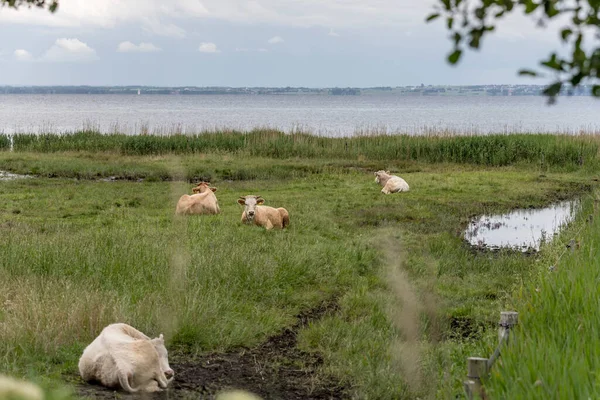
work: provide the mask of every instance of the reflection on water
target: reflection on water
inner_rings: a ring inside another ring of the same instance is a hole
[[[552,239],[553,235],[557,234],[562,226],[572,221],[579,207],[579,201],[564,201],[542,209],[519,209],[509,213],[500,215],[484,215],[471,222],[465,232],[465,239],[473,246],[492,248],[508,247],[523,250],[532,249],[539,250],[540,244],[543,239]]]

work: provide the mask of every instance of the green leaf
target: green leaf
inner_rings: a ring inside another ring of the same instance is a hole
[[[482,38],[483,32],[479,30],[473,30],[471,33],[471,39],[468,45],[472,48],[478,49],[480,44],[480,39]]]
[[[531,0],[527,0],[525,3],[526,8],[525,9],[526,14],[529,14],[536,10],[539,6],[541,4],[537,3],[536,3]]]
[[[560,93],[563,83],[561,82],[556,82],[548,86],[543,90],[543,94],[547,96],[553,97]]]
[[[567,41],[569,37],[573,32],[571,29],[567,28],[562,30],[561,29],[561,34],[562,40],[566,42]]]
[[[453,65],[457,63],[459,60],[461,56],[463,50],[457,49],[448,56],[448,62]]]
[[[523,70],[519,70],[518,74],[521,76],[528,76],[537,77],[538,75],[538,73],[534,71],[530,70],[522,69]]]
[[[426,22],[429,22],[438,18],[439,16],[440,18],[440,14],[439,13],[436,13],[429,15],[426,20]]]
[[[448,17],[447,20],[447,26],[448,30],[451,30],[453,25],[454,19],[453,17]]]
[[[600,97],[600,85],[594,85],[592,88],[592,95],[596,97]]]

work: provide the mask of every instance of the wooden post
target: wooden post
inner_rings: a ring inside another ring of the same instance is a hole
[[[486,398],[484,390],[480,379],[486,377],[488,373],[488,359],[477,357],[468,357],[468,369],[467,380],[463,383],[468,400],[477,399],[484,399]]]
[[[508,311],[503,311],[500,318],[499,325],[500,325],[499,332],[499,340],[501,340],[503,334],[505,329],[511,329],[518,324],[518,312]]]

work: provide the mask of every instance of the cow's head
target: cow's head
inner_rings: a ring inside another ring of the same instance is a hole
[[[388,171],[380,170],[374,173],[376,177],[375,180],[375,182],[379,184],[381,181],[382,180],[386,178],[389,178],[390,174],[390,172]]]
[[[207,192],[209,190],[216,192],[217,190],[217,188],[213,187],[209,187],[210,184],[207,182],[201,182],[197,184],[197,186],[192,189],[192,190],[194,194]]]
[[[168,353],[166,348],[164,344],[164,339],[163,334],[160,334],[158,338],[150,339],[155,348],[157,352],[159,357],[160,367],[165,376],[169,382],[173,379],[174,375],[174,371],[170,367],[168,360]]]
[[[247,220],[251,221],[254,219],[257,205],[261,205],[264,203],[264,199],[260,196],[248,195],[250,196],[241,196],[238,200],[238,204],[245,206],[244,212],[245,210]]]

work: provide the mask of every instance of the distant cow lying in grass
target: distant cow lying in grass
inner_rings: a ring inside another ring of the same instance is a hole
[[[289,224],[289,214],[285,208],[275,208],[267,206],[263,206],[264,200],[261,196],[255,196],[249,195],[247,196],[241,196],[238,200],[238,204],[245,206],[241,219],[242,222],[248,224],[253,224],[264,227],[268,229],[276,228],[281,229],[287,227]]]
[[[79,361],[79,371],[82,378],[88,382],[98,382],[104,386],[111,388],[120,388],[128,392],[156,392],[166,388],[173,378],[174,374],[168,363],[168,355],[162,334],[157,338],[151,339],[136,329],[126,324],[118,323],[105,327],[98,337],[85,349]]]
[[[214,214],[220,213],[217,197],[213,193],[217,191],[217,188],[209,187],[209,183],[205,182],[200,182],[197,186],[193,188],[193,195],[189,195],[185,194],[181,196],[177,204],[176,211],[176,215],[191,215]]]
[[[382,193],[386,194],[402,192],[409,192],[409,186],[405,180],[397,176],[391,175],[389,171],[380,170],[380,171],[375,172],[375,182],[383,186]]]
[[[44,395],[40,387],[32,383],[15,379],[7,376],[0,375],[0,399],[31,400],[44,400]]]

